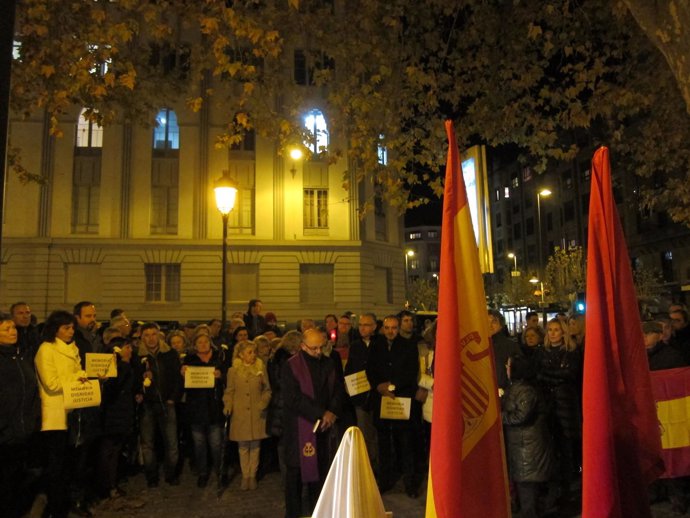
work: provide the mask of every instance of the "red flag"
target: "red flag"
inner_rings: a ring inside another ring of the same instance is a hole
[[[661,436],[662,456],[665,467],[665,471],[660,478],[672,478],[690,476],[690,418],[687,411],[690,400],[690,367],[670,369],[660,370],[650,372],[653,392],[655,398],[657,414],[662,430]]]
[[[586,299],[586,341],[584,367],[583,410],[583,476],[582,515],[591,518],[622,518],[651,517],[646,488],[662,471],[660,433],[652,391],[636,296],[627,248],[612,192],[608,148],[602,147],[594,154],[592,165],[588,245]]]
[[[445,185],[442,229],[439,307],[434,364],[434,405],[426,518],[509,518],[510,510],[500,414],[492,351],[490,347],[487,311],[478,251],[470,214],[452,122],[447,120],[446,127],[449,143]]]

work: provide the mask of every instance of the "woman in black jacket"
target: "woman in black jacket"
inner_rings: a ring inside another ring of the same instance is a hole
[[[33,433],[38,430],[40,422],[40,401],[35,373],[33,368],[32,359],[28,351],[22,352],[17,348],[17,331],[14,323],[9,315],[0,314],[0,460],[0,515],[12,518],[23,514],[20,504],[22,497],[26,496],[26,491],[21,487],[25,476],[25,466],[29,452],[29,441]]]
[[[133,430],[135,406],[135,391],[139,386],[134,381],[140,379],[133,370],[137,368],[136,362],[132,362],[133,348],[132,343],[128,340],[120,337],[110,340],[104,351],[114,353],[113,361],[117,361],[117,377],[107,379],[103,385],[102,394],[101,413],[102,433],[99,451],[99,483],[102,496],[113,498],[124,495],[124,491],[117,485],[118,466],[120,455],[125,444]]]
[[[214,472],[220,477],[221,449],[224,445],[223,428],[224,420],[223,405],[224,382],[227,372],[227,367],[219,352],[213,348],[210,336],[203,334],[198,334],[192,339],[192,352],[186,355],[183,361],[182,372],[183,377],[188,367],[213,367],[215,382],[213,388],[186,388],[185,393],[187,417],[191,427],[191,431],[194,448],[195,464],[198,471],[197,485],[202,488],[206,487],[210,474],[210,469],[208,461],[208,452],[210,448]]]
[[[547,421],[547,408],[546,401],[542,393],[533,383],[533,369],[529,359],[519,356],[514,356],[508,359],[507,371],[510,382],[502,399],[502,417],[505,427],[508,462],[511,480],[516,483],[521,505],[521,517],[526,518],[535,518],[540,515],[537,504],[538,494],[544,485],[553,478],[556,466],[553,444]],[[549,498],[543,507],[550,509],[554,504]]]
[[[579,470],[579,456],[581,436],[581,409],[579,392],[582,364],[582,355],[576,344],[572,340],[565,325],[557,318],[548,322],[543,349],[539,352],[536,362],[538,380],[548,399],[550,420],[560,465],[561,487],[561,501],[569,500],[570,483]]]

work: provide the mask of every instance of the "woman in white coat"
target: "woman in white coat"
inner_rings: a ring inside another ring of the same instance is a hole
[[[66,311],[55,311],[46,320],[44,330],[44,341],[39,348],[35,358],[35,364],[39,382],[39,392],[41,400],[42,418],[41,431],[46,454],[47,502],[46,515],[54,517],[67,517],[69,510],[68,430],[67,417],[68,411],[64,408],[63,387],[77,380],[86,381],[86,373],[82,370],[78,349],[73,340],[76,324],[75,316]]]

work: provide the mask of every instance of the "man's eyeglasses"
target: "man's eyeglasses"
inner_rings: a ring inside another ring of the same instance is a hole
[[[303,345],[308,349],[315,352],[322,349],[324,346],[325,345],[321,345],[311,346],[305,342],[302,342],[302,346]]]

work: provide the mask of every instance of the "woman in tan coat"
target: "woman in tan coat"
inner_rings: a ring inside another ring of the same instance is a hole
[[[241,490],[255,489],[257,484],[256,479],[256,472],[258,467],[261,439],[267,438],[266,429],[266,412],[271,396],[270,386],[264,363],[257,356],[256,344],[250,341],[242,341],[237,346],[236,350],[238,357],[234,360],[231,368],[228,372],[228,380],[223,399],[224,403],[224,413],[232,416],[230,427],[229,439],[239,443],[240,463],[243,477],[241,485]]]

